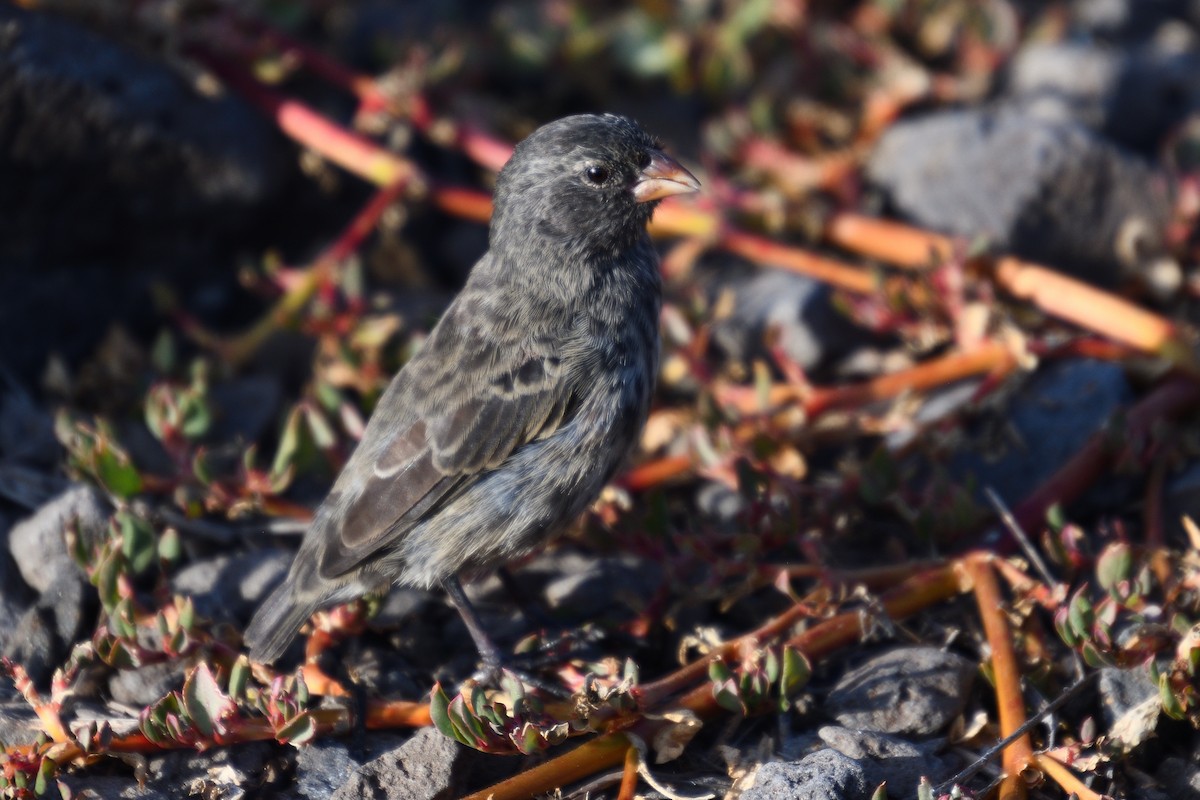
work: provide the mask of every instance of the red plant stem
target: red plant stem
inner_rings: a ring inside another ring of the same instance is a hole
[[[319,257],[319,261],[334,263],[341,262],[357,251],[364,241],[377,226],[380,219],[389,207],[397,201],[408,185],[405,180],[398,180],[384,186],[371,197],[334,242]]]
[[[1094,434],[1082,448],[1048,480],[1014,509],[1014,516],[1021,527],[1028,531],[1039,531],[1044,524],[1047,511],[1054,503],[1069,504],[1080,496],[1111,467],[1122,445],[1144,439],[1150,432],[1153,425],[1160,420],[1174,417],[1196,408],[1200,401],[1200,382],[1180,376],[1169,379],[1143,398],[1129,410],[1125,420],[1125,435],[1121,442],[1115,442],[1111,432],[1102,430]],[[1013,544],[1011,539],[1006,539],[1008,546]]]
[[[987,554],[971,555],[963,561],[964,567],[971,580],[991,653],[992,673],[996,691],[1001,739],[1010,736],[1026,722],[1024,700],[1021,690],[1021,674],[1013,644],[1013,637],[1004,613],[1004,602],[995,573],[990,563],[994,556]],[[1001,753],[1005,775],[999,793],[1000,800],[1023,800],[1027,794],[1022,772],[1030,765],[1033,755],[1030,737],[1026,734],[1012,741]]]
[[[379,185],[391,184],[399,180],[414,182],[424,179],[420,170],[409,161],[381,147],[374,142],[335,123],[298,101],[287,99],[268,89],[242,70],[198,47],[193,47],[190,52],[226,83],[274,119],[284,133],[299,143],[312,148],[334,163]]]
[[[355,95],[368,109],[391,108],[394,104],[392,98],[380,89],[378,84],[372,77],[355,72],[339,61],[262,20],[230,8],[229,13],[234,14],[239,23],[265,39],[284,54],[292,56],[318,77]]]
[[[371,701],[364,724],[369,729],[390,729],[398,727],[424,727],[432,724],[428,704],[408,701]],[[261,717],[228,721],[226,734],[215,734],[207,745],[225,746],[242,742],[274,740],[277,736],[270,723]],[[184,742],[166,742],[159,744],[151,741],[139,731],[112,739],[105,752],[133,752],[142,753],[191,748],[196,745]],[[308,711],[316,723],[317,735],[344,733],[349,730],[352,722],[351,715],[346,709],[326,708]],[[74,740],[48,745],[44,751],[45,755],[61,765],[87,756]]]
[[[1082,336],[1060,344],[1048,345],[1043,341],[1035,340],[1028,343],[1029,352],[1039,357],[1060,359],[1073,357],[1115,362],[1127,361],[1144,355],[1140,350],[1129,346],[1092,336]]]

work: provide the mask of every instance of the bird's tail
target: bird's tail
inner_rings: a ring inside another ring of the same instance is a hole
[[[319,600],[297,597],[295,576],[289,575],[287,579],[273,591],[258,609],[245,632],[244,641],[249,646],[251,660],[262,663],[271,663],[280,657],[295,638],[300,627],[320,605]]]

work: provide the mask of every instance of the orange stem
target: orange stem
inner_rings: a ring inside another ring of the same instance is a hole
[[[744,414],[768,411],[790,402],[802,402],[805,411],[810,419],[832,410],[858,407],[872,402],[893,398],[905,393],[925,391],[976,375],[994,373],[1006,373],[1016,366],[1016,358],[1004,344],[989,342],[968,353],[955,353],[861,383],[834,387],[809,387],[787,384],[778,384],[771,387],[767,395],[768,409],[761,408],[758,388],[749,386],[726,387],[717,392],[722,403]]]
[[[638,779],[639,754],[637,748],[630,746],[626,752],[623,775],[616,800],[634,800]]]
[[[880,601],[885,612],[892,619],[905,618],[933,604],[951,598],[962,590],[954,564],[947,564],[912,577],[881,596]],[[858,641],[864,634],[865,616],[857,610],[837,615],[786,641],[785,646],[795,648],[813,661]],[[802,617],[790,609],[766,627],[727,643],[708,656],[647,687],[642,694],[662,700],[662,693],[654,690],[660,685],[683,682],[674,680],[675,676],[686,673],[692,682],[707,675],[708,665],[718,658],[727,658],[741,648],[774,637],[761,633],[766,631],[777,636]],[[680,697],[679,704],[703,717],[712,716],[720,711],[709,683],[705,680]]]
[[[690,456],[670,456],[642,463],[628,471],[618,479],[618,483],[629,491],[637,492],[647,490],[680,476],[690,474],[694,465],[694,459]]]
[[[789,270],[825,282],[842,289],[860,294],[870,294],[879,287],[879,281],[870,271],[793,247],[781,244],[766,238],[731,229],[722,234],[717,243],[721,248],[760,264]]]
[[[485,789],[467,796],[461,800],[523,800],[545,792],[551,788],[564,786],[586,777],[606,768],[622,764],[633,745],[625,733],[617,732],[587,741],[569,752],[541,764]]]
[[[993,275],[996,283],[1018,299],[1027,300],[1045,312],[1089,330],[1096,331],[1117,341],[1191,369],[1197,369],[1191,349],[1181,339],[1176,325],[1162,316],[1146,310],[1127,300],[1045,267],[1005,256],[997,261]]]
[[[1196,369],[1194,356],[1174,323],[1129,301],[1048,268],[1011,257],[1001,257],[994,262],[992,276],[997,285],[1018,299],[1027,300],[1048,314],[1186,367]],[[898,223],[850,213],[838,213],[826,222],[824,233],[829,241],[856,252],[908,269],[922,269],[955,256],[955,239]]]
[[[1003,610],[1005,604],[991,562],[995,557],[986,553],[973,555],[963,560],[963,565],[971,580],[990,649],[993,675],[997,697],[1001,739],[1010,736],[1026,722],[1026,716],[1023,696],[1021,690],[1021,676],[1013,643],[1013,637]],[[1000,800],[1020,800],[1026,797],[1026,786],[1021,774],[1033,761],[1033,752],[1030,737],[1026,733],[1013,741],[1001,752],[1005,777],[1001,784],[999,795]]]
[[[1054,780],[1064,792],[1081,800],[1106,800],[1106,796],[1100,794],[1086,786],[1068,767],[1049,755],[1043,753],[1039,753],[1034,756],[1035,762],[1039,768]]]

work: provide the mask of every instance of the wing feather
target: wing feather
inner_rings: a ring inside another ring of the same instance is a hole
[[[574,403],[559,355],[564,349],[561,342],[517,332],[481,343],[478,327],[461,323],[471,310],[456,302],[410,364],[397,376],[381,400],[360,444],[317,516],[330,527],[318,569],[323,578],[335,578],[385,552],[440,503],[448,500],[477,474],[500,465],[524,444],[549,435],[564,424]],[[466,342],[472,347],[471,357],[459,352]],[[485,363],[478,360],[481,348],[491,356]],[[459,368],[470,359],[478,369]]]

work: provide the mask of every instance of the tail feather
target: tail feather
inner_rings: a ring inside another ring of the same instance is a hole
[[[290,577],[277,587],[258,609],[245,632],[244,641],[249,647],[251,660],[263,663],[271,663],[280,657],[295,638],[301,625],[317,610],[318,602],[299,599],[293,589],[294,583]]]

